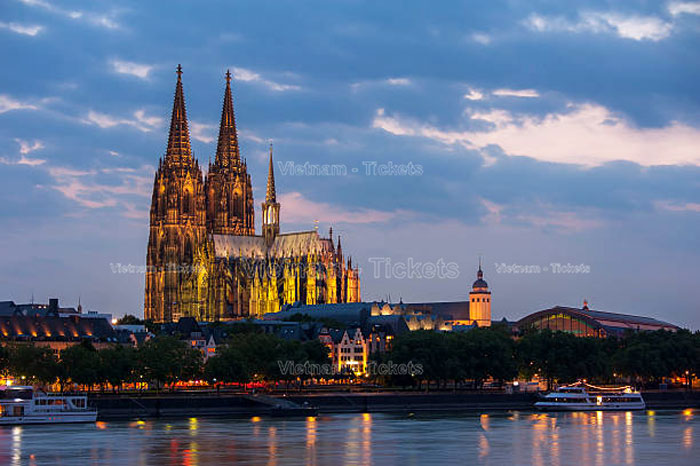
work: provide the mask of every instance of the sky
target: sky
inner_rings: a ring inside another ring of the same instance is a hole
[[[688,1],[497,1],[483,2],[266,1],[186,2],[5,0],[0,7],[0,271],[0,300],[45,302],[55,296],[63,303],[120,315],[142,315],[149,204],[155,168],[165,149],[177,67],[181,62],[194,153],[203,167],[214,155],[226,73],[230,68],[242,152],[252,178],[259,231],[260,203],[264,199],[267,145],[273,142],[283,232],[317,228],[325,235],[330,225],[342,238],[343,249],[361,269],[362,300],[445,301],[466,299],[481,255],[485,277],[493,293],[492,318],[513,320],[554,305],[581,306],[585,298],[594,309],[648,316],[700,330],[700,3]]]

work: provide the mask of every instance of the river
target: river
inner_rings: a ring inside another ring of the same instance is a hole
[[[105,422],[87,425],[0,427],[0,465],[109,464],[206,465],[237,463],[248,464],[452,464],[456,463],[565,465],[575,463],[583,465],[634,464],[698,464],[700,453],[697,436],[700,431],[700,410],[678,411],[559,413],[511,412],[453,415],[334,414],[302,419],[251,418],[239,419],[193,418],[189,419]]]

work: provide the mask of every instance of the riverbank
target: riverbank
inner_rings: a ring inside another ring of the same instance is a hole
[[[538,397],[536,393],[406,393],[383,392],[379,393],[349,393],[297,394],[286,396],[275,396],[236,394],[164,394],[157,396],[114,396],[104,395],[91,397],[91,402],[97,407],[100,420],[201,417],[244,417],[273,415],[277,405],[309,405],[317,407],[320,414],[335,413],[374,413],[449,412],[531,410]],[[643,394],[648,409],[675,409],[700,408],[700,392],[649,392]]]

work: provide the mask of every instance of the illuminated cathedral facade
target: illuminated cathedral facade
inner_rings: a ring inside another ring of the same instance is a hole
[[[297,303],[310,304],[360,302],[360,282],[357,268],[353,268],[351,258],[345,259],[339,236],[335,242],[331,228],[328,237],[321,237],[316,230],[292,233],[280,233],[280,205],[277,201],[271,147],[265,200],[262,204],[262,235],[255,235],[255,214],[251,178],[240,155],[229,73],[227,77],[216,155],[205,176],[191,150],[182,79],[182,71],[179,65],[166,154],[160,160],[155,175],[151,205],[145,289],[144,318],[157,322],[172,322],[184,317],[192,317],[200,321],[214,321],[256,317],[279,310],[282,305]]]

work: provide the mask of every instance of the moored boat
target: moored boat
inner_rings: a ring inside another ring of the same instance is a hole
[[[97,417],[97,411],[88,407],[87,396],[81,395],[48,394],[29,386],[9,386],[0,388],[0,425],[44,424],[65,423],[76,423],[95,422]]]
[[[620,410],[644,410],[646,406],[640,392],[634,391],[631,387],[605,388],[580,383],[574,385],[561,387],[554,391],[547,394],[539,401],[535,403],[535,407],[540,410],[579,411]]]

